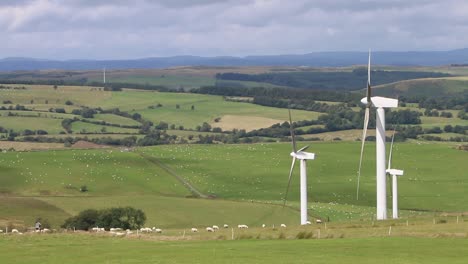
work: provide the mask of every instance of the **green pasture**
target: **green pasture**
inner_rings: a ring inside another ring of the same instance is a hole
[[[435,117],[421,116],[421,122],[422,122],[421,126],[427,128],[435,127],[437,126],[443,129],[445,125],[450,125],[454,126],[458,125],[463,126],[468,126],[468,120],[464,120],[456,117],[449,118],[441,117]]]
[[[151,155],[172,168],[178,173],[201,189],[205,193],[213,194],[223,199],[270,200],[280,202],[284,196],[291,159],[289,155],[291,148],[290,144],[255,144],[253,145],[213,145],[207,146],[195,145],[162,146],[140,149],[145,153]],[[452,211],[466,211],[468,199],[464,194],[468,180],[466,176],[468,153],[457,150],[451,145],[443,144],[399,143],[394,147],[393,162],[394,166],[405,170],[405,175],[399,180],[400,208],[405,209]],[[317,154],[317,159],[308,163],[309,181],[309,196],[312,201],[316,202],[371,206],[375,205],[375,146],[372,142],[366,144],[361,183],[360,201],[355,199],[360,146],[359,142],[311,143],[310,151]],[[288,200],[297,201],[299,196],[298,166],[296,168]],[[307,144],[300,142],[299,146]]]
[[[74,133],[80,133],[84,134],[89,133],[112,133],[137,134],[139,133],[139,129],[127,128],[118,127],[114,126],[107,126],[89,123],[80,121],[77,121],[72,123],[72,127],[71,128]]]
[[[14,104],[20,104],[24,105],[33,104],[39,104],[47,106],[47,104],[53,104],[64,105],[67,100],[73,102],[75,106],[90,105],[98,104],[101,101],[111,96],[111,92],[99,91],[97,87],[81,86],[59,86],[55,90],[52,85],[32,85],[13,84],[4,86],[19,87],[24,87],[27,89],[15,90],[0,90],[0,95],[3,100],[10,100]]]
[[[263,263],[267,264],[280,263],[372,263],[448,263],[461,264],[467,262],[466,248],[468,244],[468,240],[464,239],[442,238],[412,238],[408,237],[380,238],[362,238],[291,240],[260,240],[210,241],[156,241],[141,239],[127,239],[84,235],[60,234],[58,235],[36,235],[8,236],[0,238],[0,252],[3,263],[48,263],[149,263]]]
[[[276,119],[280,122],[288,119],[288,113],[286,109],[267,107],[246,103],[233,102],[225,101],[219,96],[179,93],[141,92],[124,91],[122,92],[112,93],[112,97],[98,104],[105,109],[112,108],[118,106],[121,110],[140,113],[144,118],[156,123],[163,121],[178,126],[182,125],[187,128],[194,128],[204,122],[210,123],[216,118],[225,115],[255,116]],[[295,110],[294,115],[295,120],[306,120],[316,119],[320,113],[315,112]],[[159,103],[164,106],[154,109],[150,109],[147,107],[156,105]],[[181,107],[179,109],[175,108],[177,104]],[[192,104],[196,110],[191,110]]]
[[[460,93],[468,90],[468,77],[452,77],[436,78],[432,78],[409,80],[401,81],[393,83],[375,86],[375,94],[382,96],[395,96],[399,95],[410,96],[443,96],[452,94],[456,93]]]
[[[139,126],[142,124],[130,118],[125,117],[117,115],[111,114],[95,114],[94,117],[94,119],[101,120],[111,124],[115,124],[131,126]]]
[[[298,168],[295,169],[286,208],[281,206],[285,192],[290,164],[291,144],[281,143],[267,144],[235,145],[173,145],[139,148],[134,152],[115,149],[93,150],[69,150],[34,152],[12,152],[0,153],[0,212],[0,220],[27,223],[39,215],[58,225],[66,216],[73,215],[86,208],[103,208],[113,206],[132,206],[144,209],[148,216],[148,224],[169,227],[177,227],[193,225],[206,225],[210,222],[236,224],[243,222],[247,224],[274,223],[280,220],[285,223],[296,223],[298,215],[299,188]],[[450,144],[413,143],[396,143],[394,151],[393,166],[405,170],[405,175],[399,179],[399,201],[402,216],[416,216],[418,212],[432,213],[440,211],[467,211],[466,178],[468,152],[457,150]],[[367,143],[361,183],[361,193],[359,201],[355,200],[357,170],[359,155],[359,142],[313,142],[309,150],[317,154],[317,160],[308,161],[310,216],[335,221],[355,219],[372,219],[374,215],[375,197],[375,152],[373,143]],[[217,198],[211,199],[186,199],[193,194],[175,176],[187,181],[203,193]],[[89,192],[78,191],[83,184],[87,186]],[[299,146],[308,144],[300,141]]]
[[[77,196],[100,195],[104,196],[123,195],[136,195],[151,194],[175,196],[183,196],[191,194],[181,186],[177,180],[169,175],[163,170],[152,163],[131,152],[125,152],[114,149],[105,150],[74,150],[31,152],[9,152],[0,154],[0,193],[23,196]],[[89,193],[80,193],[79,188],[84,184],[89,188]]]
[[[57,134],[63,130],[61,123],[61,119],[42,118],[32,117],[25,117],[5,116],[1,115],[0,118],[0,125],[6,129],[11,129],[15,131],[23,131],[27,129],[32,130],[44,130],[52,134]]]

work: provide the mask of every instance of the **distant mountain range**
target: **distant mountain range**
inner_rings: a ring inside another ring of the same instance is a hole
[[[35,70],[55,69],[76,70],[83,70],[100,69],[104,67],[108,69],[147,68],[164,68],[178,66],[302,66],[325,67],[333,67],[357,65],[362,65],[367,63],[367,52],[315,52],[301,55],[281,55],[259,56],[233,57],[226,56],[212,57],[186,56],[160,57],[122,60],[55,60],[24,58],[10,58],[0,59],[0,71]],[[455,64],[468,64],[468,48],[448,51],[425,51],[393,52],[381,51],[372,53],[372,64],[402,66],[433,66]]]

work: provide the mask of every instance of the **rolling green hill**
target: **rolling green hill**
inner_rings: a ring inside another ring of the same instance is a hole
[[[448,78],[431,78],[411,80],[401,81],[393,83],[376,86],[374,86],[376,95],[397,97],[398,96],[405,96],[409,97],[420,96],[434,97],[441,96],[455,96],[459,94],[466,93],[468,90],[468,77],[452,77]]]
[[[144,209],[148,216],[148,224],[166,227],[183,227],[208,225],[212,222],[234,224],[243,223],[255,225],[283,222],[294,225],[298,220],[298,193],[298,171],[295,172],[287,207],[281,206],[287,181],[288,170],[290,165],[290,144],[257,144],[247,145],[175,145],[141,148],[131,152],[113,149],[97,150],[72,150],[33,152],[9,152],[1,154],[0,186],[0,224],[11,223],[28,225],[37,217],[47,218],[56,226],[67,217],[87,208],[102,208],[114,206],[132,206]],[[466,211],[467,198],[464,194],[468,180],[465,176],[467,152],[457,150],[451,145],[406,143],[396,145],[393,164],[405,170],[405,176],[399,180],[400,202],[403,216],[413,215],[412,211]],[[317,153],[317,159],[308,163],[309,183],[310,215],[314,217],[330,218],[334,221],[349,219],[371,219],[374,213],[375,195],[373,144],[367,146],[362,179],[361,200],[355,201],[356,174],[359,148],[359,143],[314,143],[309,150]],[[188,198],[194,196],[187,183],[202,194],[217,198],[212,199]],[[87,185],[88,192],[79,192],[82,185]]]

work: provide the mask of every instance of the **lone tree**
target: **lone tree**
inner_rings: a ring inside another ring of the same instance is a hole
[[[195,106],[193,104],[191,107],[191,110],[195,110]]]

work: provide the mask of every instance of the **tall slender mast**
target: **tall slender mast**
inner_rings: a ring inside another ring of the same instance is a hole
[[[383,107],[377,108],[376,137],[376,178],[377,212],[377,220],[383,220],[387,219],[387,201],[386,178],[386,166],[385,135],[385,113]]]
[[[106,81],[106,69],[104,66],[103,71],[103,81],[105,87]]]

